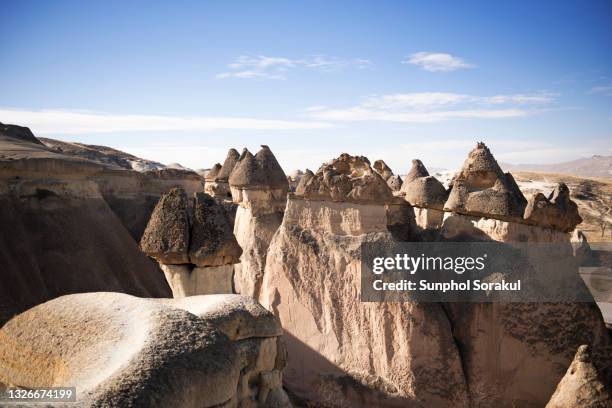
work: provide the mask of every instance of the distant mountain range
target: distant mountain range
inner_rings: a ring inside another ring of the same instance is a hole
[[[517,171],[529,171],[566,174],[583,177],[599,177],[612,178],[612,156],[606,156],[596,155],[589,158],[582,158],[575,160],[561,163],[551,164],[517,164],[499,163],[503,170],[512,172]]]

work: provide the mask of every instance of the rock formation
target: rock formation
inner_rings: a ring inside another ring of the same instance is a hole
[[[546,408],[572,408],[576,407],[587,408],[601,408],[612,407],[612,384],[605,384],[603,379],[598,370],[594,364],[588,345],[581,345],[578,350],[574,358],[565,375],[559,383],[555,392],[546,406]]]
[[[402,186],[401,191],[405,198],[414,208],[416,223],[420,228],[425,229],[440,228],[444,215],[443,208],[448,194],[442,183],[434,177],[429,175],[428,171],[420,160],[416,159],[412,161],[412,168],[406,177]]]
[[[461,170],[451,181],[451,192],[444,206],[444,210],[467,215],[483,216],[508,221],[521,222],[526,204],[526,200],[517,185],[510,173],[503,173],[490,151],[483,143],[478,143],[476,147],[470,152]]]
[[[257,297],[260,291],[266,260],[266,256],[271,239],[281,222],[286,203],[288,184],[285,174],[268,146],[262,145],[261,150],[254,156],[245,148],[229,179],[233,202],[238,205],[234,227],[234,233],[243,251],[240,265],[237,265],[234,277],[234,283],[237,293]]]
[[[394,175],[390,167],[382,160],[378,160],[374,162],[372,167],[388,184],[392,191],[399,191],[402,185],[402,178],[398,175]]]
[[[231,147],[222,166],[217,163],[206,176],[206,192],[215,198],[231,200],[231,193],[229,183],[229,178],[240,157],[239,152]]]
[[[547,199],[542,193],[537,193],[531,196],[527,203],[524,215],[524,218],[528,223],[548,227],[566,232],[571,232],[582,220],[578,212],[578,206],[570,198],[569,188],[563,183],[559,183]]]
[[[216,190],[216,179],[222,167],[221,163],[215,163],[211,169],[206,172],[204,177],[205,181],[205,187],[204,191],[208,194],[214,197]]]
[[[155,209],[141,241],[141,250],[158,261],[176,298],[187,296],[220,293],[232,293],[232,282],[235,263],[239,262],[239,258],[242,252],[233,234],[230,220],[224,206],[206,193],[195,193],[192,205],[190,207],[185,191],[181,189],[173,189],[162,197]]]
[[[289,353],[285,384],[291,391],[319,406],[467,406],[467,391],[458,351],[452,339],[451,327],[441,306],[437,304],[393,303],[365,303],[360,301],[360,247],[362,243],[392,241],[393,237],[388,228],[387,206],[395,201],[392,192],[381,176],[373,170],[366,157],[343,155],[322,167],[316,174],[306,172],[294,194],[290,194],[283,222],[270,244],[260,302],[281,318]]]
[[[173,300],[167,299],[156,301],[122,294],[100,292],[64,296],[39,305],[13,318],[0,331],[0,382],[10,386],[33,388],[71,385],[76,388],[76,406],[157,406],[208,407],[216,406],[291,407],[290,402],[282,387],[282,372],[287,358],[278,321],[261,306],[249,299],[234,295],[212,295]]]
[[[0,284],[0,326],[12,316],[49,299],[71,293],[94,291],[116,291],[145,297],[170,296],[170,290],[161,272],[139,249],[131,228],[137,220],[149,216],[148,203],[154,205],[165,186],[160,179],[110,164],[58,153],[41,143],[27,128],[11,125],[0,125],[0,245],[0,279],[7,284]]]
[[[293,172],[288,176],[287,175],[287,180],[289,184],[289,190],[290,192],[294,192],[301,179],[304,174],[305,173],[300,170],[296,170]],[[307,171],[309,171],[308,168]]]

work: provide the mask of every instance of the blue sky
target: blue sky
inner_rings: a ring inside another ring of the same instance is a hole
[[[343,152],[385,159],[397,173],[408,170],[412,158],[421,158],[428,167],[456,168],[476,141],[485,140],[500,161],[515,163],[553,163],[596,154],[612,155],[612,4],[608,1],[501,2],[321,1],[226,1],[128,2],[0,1],[3,19],[0,29],[0,121],[30,126],[37,135],[114,147],[154,160],[202,169],[223,160],[228,147],[257,149],[259,144],[269,144],[287,172],[297,168],[316,168],[324,161]]]

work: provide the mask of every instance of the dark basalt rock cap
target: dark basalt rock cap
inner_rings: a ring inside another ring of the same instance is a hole
[[[228,182],[230,176],[235,167],[239,160],[240,155],[236,149],[231,148],[228,153],[224,162],[221,168],[216,177],[215,181],[224,182]]]
[[[329,200],[339,202],[386,204],[393,198],[392,191],[383,178],[371,167],[368,159],[363,156],[352,156],[343,152],[339,157],[324,165],[313,175],[306,173],[296,189],[296,195],[312,200]]]
[[[234,187],[251,188],[276,188],[288,190],[288,182],[284,172],[271,151],[268,146],[264,145],[254,157],[248,150],[244,150],[240,160],[236,165],[229,178],[229,184]]]
[[[212,266],[217,266],[238,263],[242,250],[233,233],[233,226],[225,207],[207,193],[199,192],[194,194],[194,202],[190,244],[189,249],[189,258],[191,263],[201,267]]]
[[[163,264],[182,264],[189,263],[188,253],[189,245],[189,222],[187,210],[188,204],[187,196],[185,190],[181,188],[174,188],[167,193],[163,194],[153,211],[152,215],[141,239],[140,246],[142,250],[149,256],[154,258]]]
[[[405,199],[413,206],[425,208],[429,208],[442,210],[447,199],[448,194],[441,182],[432,176],[418,177],[409,183],[404,183],[402,190],[405,194]]]

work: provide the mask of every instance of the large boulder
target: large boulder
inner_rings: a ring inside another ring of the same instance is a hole
[[[559,383],[546,408],[573,408],[577,407],[586,408],[603,408],[612,407],[612,384],[605,382],[594,363],[588,345],[581,345],[578,349],[574,358],[565,375]]]
[[[405,179],[401,189],[401,193],[406,201],[414,207],[415,217],[417,226],[424,230],[438,229],[441,226],[444,214],[443,209],[448,193],[440,181],[430,175],[421,160],[415,159],[412,162],[412,167]]]
[[[200,296],[178,301],[142,299],[122,294],[102,292],[64,296],[42,304],[15,317],[0,330],[0,382],[7,386],[34,388],[70,385],[77,388],[77,406],[179,406],[183,407],[250,406],[289,407],[290,403],[281,385],[285,354],[278,322],[260,306],[251,301],[234,297]]]

